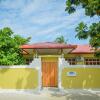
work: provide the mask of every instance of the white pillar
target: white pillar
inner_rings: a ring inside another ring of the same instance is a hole
[[[59,65],[58,63],[59,68],[58,81],[58,87],[59,89],[63,89],[62,84],[61,76],[63,68],[69,65],[69,64],[66,60],[65,62],[65,58],[59,57]]]
[[[41,78],[42,75],[41,70],[41,57],[37,57],[39,58],[34,58],[32,62],[31,62],[29,66],[32,68],[36,68],[38,71],[38,81],[39,79],[38,84],[38,89],[40,90],[42,85]]]

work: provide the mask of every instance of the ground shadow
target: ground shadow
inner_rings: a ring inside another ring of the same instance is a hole
[[[52,93],[50,93],[51,96],[60,97],[64,96],[66,99],[67,100],[100,100],[100,95],[98,95],[95,93],[90,93],[92,92],[82,90],[82,91],[73,90],[69,91],[71,90],[62,91],[58,90],[57,92],[57,90],[55,91],[54,89]],[[51,91],[53,90],[48,89]]]
[[[66,95],[66,100],[100,100],[100,97],[98,95],[90,93],[69,93],[67,94]]]
[[[48,92],[49,91],[51,96],[54,97],[52,96],[56,97],[59,97],[66,96],[66,92],[58,88],[48,88]]]

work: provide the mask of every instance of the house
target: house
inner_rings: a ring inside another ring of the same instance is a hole
[[[99,70],[96,68],[100,67],[100,59],[94,57],[94,50],[91,46],[87,45],[77,45],[54,43],[50,42],[47,42],[43,43],[36,43],[29,45],[22,45],[21,47],[23,55],[24,56],[26,60],[26,64],[31,64],[32,66],[40,66],[40,75],[39,73],[40,79],[39,77],[40,83],[39,81],[40,87],[59,87],[63,86],[65,88],[86,88],[93,87],[95,88],[100,87],[100,85],[97,78],[100,76],[100,75],[96,74],[100,72],[100,68]],[[86,67],[86,70],[84,70],[84,65],[89,67]],[[69,66],[68,68],[64,68],[62,67],[67,67],[65,66]],[[75,66],[79,66],[79,67],[75,69]],[[74,77],[72,76],[77,76],[78,74],[78,77]],[[35,65],[34,62],[38,64]],[[40,61],[38,62],[37,62],[38,60]],[[34,61],[36,60],[36,62]],[[39,63],[40,65],[38,65]],[[92,71],[94,70],[94,72]],[[78,79],[78,83],[77,81]],[[33,65],[32,64],[33,62]],[[93,81],[90,81],[91,80]],[[87,82],[88,81],[90,82]]]
[[[95,57],[94,56],[94,49],[90,47],[92,46],[86,45],[79,45],[63,44],[47,42],[43,43],[35,43],[31,45],[27,44],[28,45],[23,45],[20,47],[22,51],[22,53],[26,60],[26,65],[20,65],[4,66],[0,66],[0,89],[4,91],[6,88],[6,92],[8,90],[14,91],[12,90],[18,90],[16,89],[23,91],[38,89],[40,90],[45,87],[55,87],[61,89],[99,89],[100,87],[100,59]]]
[[[43,60],[45,56],[45,58],[48,58],[48,56],[52,57],[54,60],[54,57],[58,57],[57,58],[62,56],[64,57],[67,62],[68,60],[69,65],[100,65],[100,59],[99,59],[95,57],[94,56],[94,50],[91,46],[87,44],[83,45],[70,45],[57,43],[47,42],[45,43],[37,43],[30,45],[25,45],[21,46],[21,48],[23,52],[23,56],[24,56],[26,60],[26,64],[30,64],[34,57],[39,56],[43,57],[42,58]]]

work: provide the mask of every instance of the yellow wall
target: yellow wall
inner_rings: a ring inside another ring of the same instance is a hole
[[[86,58],[95,58],[94,55],[95,54],[67,54],[66,53],[65,58],[76,58],[74,57],[80,56]],[[77,61],[77,65],[84,65],[86,63],[83,61]]]
[[[81,88],[100,88],[100,68],[64,68],[62,72],[62,87],[67,88],[78,88],[76,89]],[[71,72],[69,71],[73,71],[77,72],[77,76],[67,76],[67,72]]]
[[[65,58],[71,57],[75,57],[80,56],[87,58],[90,57],[94,57],[94,54],[67,54],[66,53]]]
[[[36,69],[28,68],[12,68],[8,69],[6,68],[2,68],[4,69],[0,69],[0,89],[34,89],[38,87],[38,71]],[[62,82],[62,87],[67,88],[78,88],[76,89],[83,88],[100,88],[100,68],[64,68],[62,71],[62,78],[61,76]],[[77,74],[77,76],[72,76],[74,77],[68,76],[67,77],[67,72],[71,72],[69,71],[75,71]]]
[[[42,57],[42,61],[50,62],[54,61],[58,61],[58,57]]]
[[[4,69],[0,69],[0,89],[30,89],[37,88],[38,84],[38,71],[36,69],[28,68],[2,68]]]
[[[95,58],[94,55],[95,54],[65,54],[64,57],[67,58],[74,58],[78,56],[80,56],[86,58]],[[52,54],[50,57],[50,54],[48,58],[48,55],[44,55],[45,57],[42,57],[43,62],[45,58],[47,62],[47,60],[51,61],[55,61],[55,59],[58,59],[57,55],[53,56]],[[84,65],[85,64],[84,61],[77,61],[77,65]],[[25,55],[23,56],[27,59],[28,58],[33,58],[33,57],[32,53],[31,55]],[[42,56],[43,56],[43,55],[42,55]]]

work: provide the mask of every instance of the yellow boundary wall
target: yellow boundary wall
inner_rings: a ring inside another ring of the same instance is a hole
[[[64,89],[70,88],[71,89],[88,89],[92,88],[90,89],[100,88],[100,66],[96,67],[95,66],[91,67],[92,66],[88,67],[81,67],[83,65],[80,65],[80,67],[74,66],[72,68],[71,66],[62,68],[61,77],[61,84]],[[14,67],[16,68],[10,67],[12,68],[0,68],[0,89],[34,89],[38,88],[39,84],[40,84],[39,81],[39,73],[37,69],[33,68],[23,68],[19,66],[18,68]],[[68,77],[67,72],[76,72],[76,76],[69,76]]]
[[[100,88],[100,66],[97,68],[95,68],[95,65],[92,69],[91,67],[91,65],[89,69],[89,67],[84,67],[86,68],[80,67],[81,68],[77,67],[73,68],[75,67],[67,67],[62,69],[61,79],[62,81],[62,87],[66,89],[67,88],[69,88],[74,89],[72,88],[76,89],[74,88],[81,89],[89,89]],[[76,76],[68,76],[67,73],[70,72],[76,72]]]
[[[0,89],[34,89],[38,87],[38,70],[33,68],[0,68]]]

